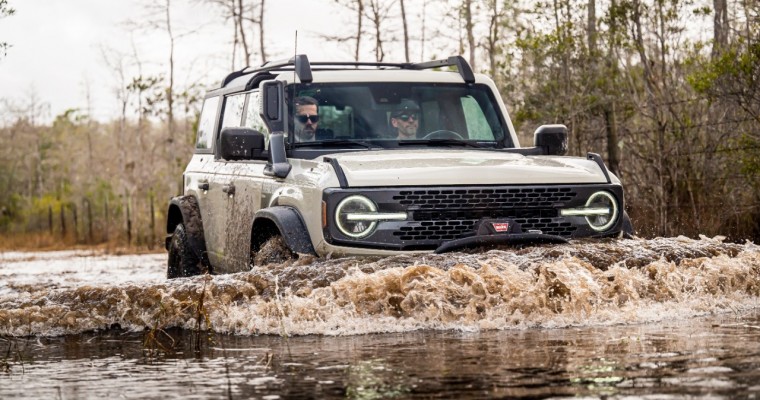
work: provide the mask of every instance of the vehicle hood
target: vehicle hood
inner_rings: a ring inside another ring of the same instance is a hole
[[[346,177],[349,187],[457,185],[537,184],[606,183],[607,180],[600,166],[593,161],[578,157],[540,156],[525,156],[518,154],[495,151],[433,149],[435,150],[389,150],[335,154],[330,157],[338,161]]]

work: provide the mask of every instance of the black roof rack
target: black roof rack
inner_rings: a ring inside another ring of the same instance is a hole
[[[410,69],[427,69],[451,66],[456,66],[459,73],[466,83],[474,83],[475,79],[474,74],[468,62],[461,56],[452,56],[447,59],[411,64]]]
[[[392,68],[415,70],[419,70],[437,68],[452,66],[456,67],[463,80],[467,83],[474,83],[475,79],[473,72],[466,60],[461,56],[453,56],[445,59],[419,63],[396,63],[374,62],[318,62],[310,63],[306,55],[302,54],[289,59],[265,63],[256,68],[246,67],[238,71],[235,71],[227,75],[223,81],[221,87],[225,86],[233,80],[241,76],[249,74],[258,74],[262,72],[283,71],[293,70],[303,83],[309,83],[313,81],[312,72],[312,65],[316,67],[314,70],[324,70],[341,69],[341,67],[352,67],[356,68],[363,67]]]

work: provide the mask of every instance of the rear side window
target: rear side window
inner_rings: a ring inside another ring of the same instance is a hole
[[[216,113],[219,102],[219,97],[213,97],[205,99],[198,126],[196,145],[196,149],[211,149],[212,135],[215,121]]]
[[[225,98],[224,113],[221,124],[220,130],[227,127],[238,127],[242,126],[242,121],[243,109],[245,102],[245,94],[237,94]]]
[[[269,132],[259,113],[261,97],[260,92],[255,91],[249,94],[249,101],[247,107],[244,126],[255,130],[267,136],[268,136]]]

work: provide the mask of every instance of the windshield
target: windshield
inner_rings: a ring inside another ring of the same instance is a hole
[[[441,142],[451,143],[457,141],[478,143],[503,142],[506,147],[512,147],[511,140],[495,99],[487,85],[442,84],[430,83],[382,83],[303,84],[291,86],[289,112],[292,117],[289,126],[289,134],[296,145],[314,145],[348,141],[380,143],[395,143],[419,141]]]

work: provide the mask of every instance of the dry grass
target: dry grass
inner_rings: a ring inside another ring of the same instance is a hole
[[[124,241],[116,239],[105,242],[94,244],[89,244],[79,243],[72,238],[62,238],[58,235],[46,233],[1,234],[0,235],[0,251],[50,251],[80,249],[83,250],[97,250],[102,251],[107,254],[139,254],[158,253],[165,252],[163,244],[143,245],[136,245],[128,246]]]

